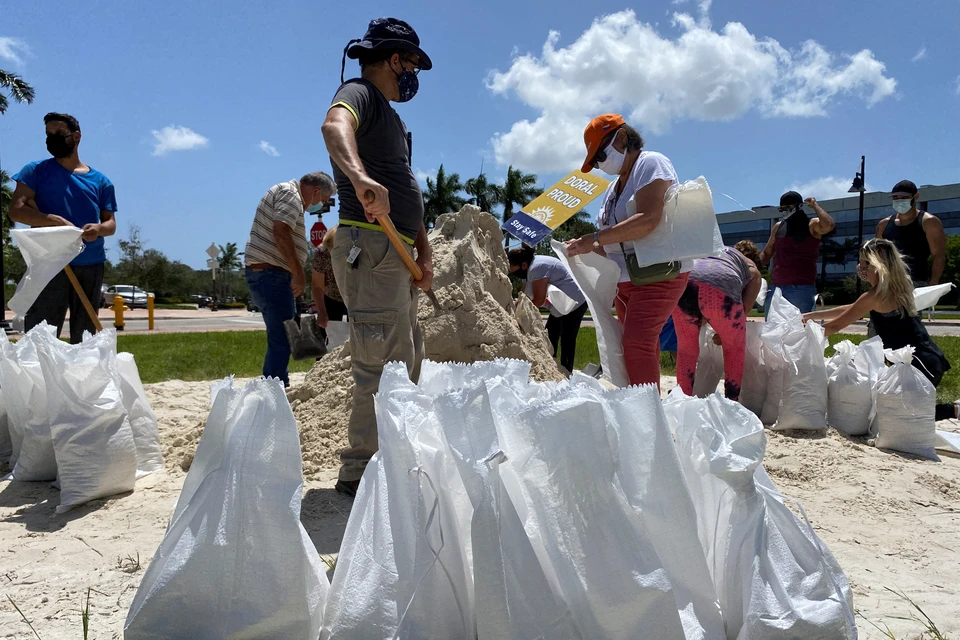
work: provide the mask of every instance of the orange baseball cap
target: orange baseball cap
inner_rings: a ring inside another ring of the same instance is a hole
[[[589,123],[584,132],[584,141],[586,146],[587,152],[586,158],[582,167],[582,173],[588,173],[593,169],[592,162],[595,156],[600,149],[601,143],[606,136],[626,123],[620,114],[605,114],[596,117]]]

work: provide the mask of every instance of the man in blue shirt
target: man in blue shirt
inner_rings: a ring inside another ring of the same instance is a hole
[[[49,113],[44,117],[47,150],[54,158],[27,164],[13,179],[17,182],[10,211],[11,220],[33,227],[75,226],[83,229],[84,251],[71,262],[71,266],[87,298],[95,304],[99,302],[106,257],[103,238],[116,232],[115,214],[117,207],[113,185],[104,175],[80,161],[77,148],[81,139],[81,131],[77,119],[67,114]],[[24,328],[29,330],[44,320],[56,329],[59,338],[68,308],[70,312],[70,343],[79,343],[85,330],[94,333],[96,329],[64,272],[62,270],[47,286],[27,313]]]

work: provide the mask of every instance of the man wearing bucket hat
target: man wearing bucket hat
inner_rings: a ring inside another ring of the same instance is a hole
[[[410,139],[404,124],[389,102],[409,102],[419,89],[418,72],[432,69],[432,62],[420,46],[420,38],[409,24],[391,17],[372,20],[363,38],[350,41],[344,51],[341,80],[346,58],[359,60],[362,77],[344,82],[337,91],[321,128],[340,196],[339,224],[331,254],[335,277],[348,310],[352,372],[355,383],[352,412],[348,428],[349,446],[342,454],[337,490],[353,497],[367,463],[379,447],[373,400],[386,362],[405,361],[412,380],[417,380],[423,352],[422,337],[417,321],[417,288],[429,291],[433,276],[432,257],[423,220],[424,211],[421,190],[410,165]],[[389,216],[423,273],[423,279],[414,283],[398,252],[394,250],[378,221]]]

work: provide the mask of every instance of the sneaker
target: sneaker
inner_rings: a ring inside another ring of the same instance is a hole
[[[356,496],[360,481],[356,480],[350,481],[338,480],[335,486],[335,490],[340,493],[352,498]]]

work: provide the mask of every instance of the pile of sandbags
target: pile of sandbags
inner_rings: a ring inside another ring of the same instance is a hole
[[[12,345],[0,331],[0,386],[7,418],[5,426],[0,421],[0,453],[11,469],[10,479],[18,481],[56,481],[61,491],[59,513],[92,500],[133,490],[136,477],[163,469],[157,422],[147,402],[133,357],[129,354],[116,354],[116,332],[108,330],[86,338],[81,344],[69,345],[57,339],[52,328],[42,323]]]
[[[842,571],[808,524],[795,518],[761,467],[766,438],[761,423],[748,410],[715,394],[702,401],[673,392],[665,409],[654,386],[608,390],[598,381],[576,373],[568,383],[530,383],[527,363],[503,360],[469,365],[424,363],[419,384],[411,383],[402,364],[386,366],[376,402],[381,447],[366,469],[351,513],[323,617],[321,638],[672,638],[856,638],[850,591]]]

